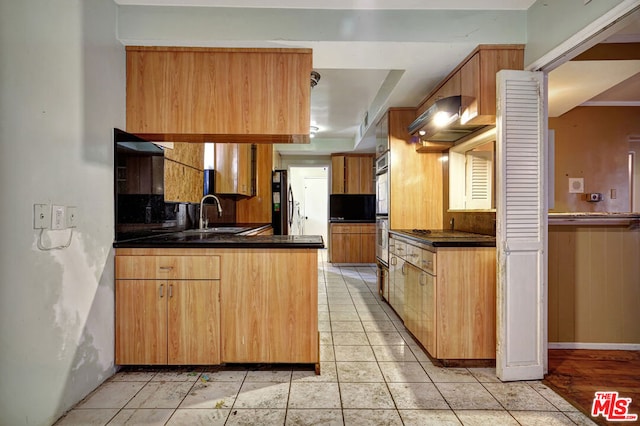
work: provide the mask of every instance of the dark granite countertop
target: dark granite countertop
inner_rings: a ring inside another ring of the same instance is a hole
[[[286,248],[290,249],[297,248],[325,248],[322,236],[281,235],[256,235],[250,236],[242,234],[258,231],[271,225],[257,224],[230,224],[218,226],[208,232],[199,232],[195,230],[182,230],[167,232],[155,232],[119,234],[113,244],[113,248]],[[243,228],[243,230],[236,233],[229,233],[225,228]]]
[[[419,243],[425,244],[432,247],[496,247],[495,236],[458,231],[444,230],[391,230],[390,233],[413,240]]]

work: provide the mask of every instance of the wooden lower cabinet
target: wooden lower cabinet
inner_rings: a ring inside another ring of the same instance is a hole
[[[285,250],[236,249],[225,252],[222,267],[224,282],[222,289],[222,363],[319,363],[317,271],[317,250]]]
[[[317,249],[117,249],[115,258],[116,268],[116,309],[115,328],[116,365],[210,365],[224,363],[303,363],[319,365]]]
[[[389,243],[390,251],[390,292],[389,303],[403,320],[406,327],[434,358],[446,360],[473,359],[494,359],[496,351],[496,250],[491,247],[448,247],[427,249],[411,240],[392,236]]]
[[[330,228],[329,261],[333,263],[375,263],[375,223],[355,224],[331,223]]]
[[[219,280],[116,280],[116,364],[168,364],[172,365],[185,364],[220,364]],[[204,309],[193,309],[197,305]]]

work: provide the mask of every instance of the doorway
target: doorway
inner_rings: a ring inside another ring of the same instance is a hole
[[[321,235],[326,247],[328,247],[328,171],[328,167],[323,166],[307,167],[299,167],[291,166],[289,168],[290,184],[292,189],[294,201],[292,221],[290,232],[293,235]]]

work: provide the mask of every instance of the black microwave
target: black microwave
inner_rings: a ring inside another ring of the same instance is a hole
[[[374,221],[375,219],[375,194],[331,194],[329,202],[330,220],[335,221]]]

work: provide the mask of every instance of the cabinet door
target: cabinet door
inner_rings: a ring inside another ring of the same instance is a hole
[[[420,296],[420,276],[422,272],[416,267],[408,263],[405,263],[404,298],[404,323],[406,327],[414,336],[418,337],[419,333],[420,311],[421,307]]]
[[[167,296],[168,286],[167,281],[159,280],[116,280],[115,285],[116,298],[115,303],[115,363],[120,365],[131,364],[167,364]]]
[[[317,297],[317,250],[270,250],[250,249],[231,252],[222,258],[222,275],[225,281],[221,289],[221,298],[224,302],[221,307],[222,362],[255,363],[319,363]],[[295,268],[287,267],[295,263]]]
[[[346,172],[345,181],[345,193],[350,194],[358,194],[360,190],[360,157],[354,156],[345,156],[345,168]]]
[[[220,317],[219,292],[220,280],[183,280],[181,281],[169,281],[167,293],[168,301],[168,363],[175,365],[194,364],[192,365],[220,364]]]
[[[393,268],[393,294],[390,295],[391,302],[390,303],[400,318],[404,321],[404,298],[406,267],[406,262],[401,258],[394,256],[396,264]]]
[[[359,261],[361,263],[375,263],[376,259],[376,245],[375,224],[365,224],[360,226],[361,232],[360,238]]]
[[[436,348],[436,297],[436,280],[434,276],[425,272],[421,272],[418,283],[419,287],[418,295],[420,302],[418,329],[418,333],[416,337],[433,357],[437,357]]]
[[[359,157],[359,182],[358,193],[363,194],[371,194],[375,193],[374,186],[374,173],[373,169],[374,165],[372,156],[367,156],[363,157]]]
[[[215,161],[216,177],[215,181],[216,193],[223,194],[230,194],[251,195],[251,144],[223,143],[215,143]]]
[[[332,187],[331,194],[345,194],[345,156],[341,155],[336,155],[331,157],[332,165],[332,181],[331,185]]]

